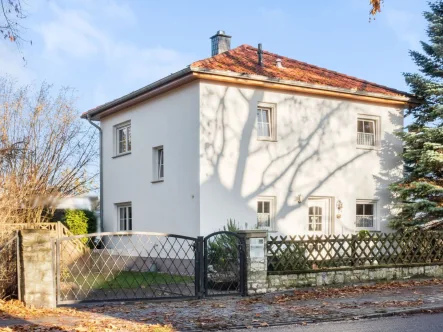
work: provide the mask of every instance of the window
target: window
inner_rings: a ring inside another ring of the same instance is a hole
[[[119,155],[129,153],[131,150],[131,126],[130,122],[126,122],[115,127],[116,147],[116,155]]]
[[[357,130],[357,144],[361,146],[375,146],[376,144],[376,121],[374,120],[362,119],[358,119]]]
[[[320,232],[324,230],[322,229],[323,223],[323,208],[318,206],[311,206],[310,208],[309,206],[309,211],[308,230],[311,231],[318,231]]]
[[[361,202],[357,202],[356,207],[356,227],[361,228],[375,228],[375,203]]]
[[[117,205],[118,214],[119,230],[122,231],[131,231],[132,229],[132,207],[130,203],[126,204],[121,204]]]
[[[274,198],[270,197],[266,198],[262,197],[257,200],[257,228],[260,229],[264,229],[271,230],[273,226],[274,214]]]
[[[161,146],[153,148],[153,181],[155,182],[159,181],[163,181],[164,177],[164,150],[163,146]]]
[[[259,140],[276,140],[275,115],[275,107],[270,104],[260,104],[257,109],[257,135]]]

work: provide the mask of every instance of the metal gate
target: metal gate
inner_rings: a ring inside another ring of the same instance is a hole
[[[171,234],[132,231],[130,232],[108,232],[58,238],[55,244],[57,304],[67,304],[80,302],[153,299],[194,298],[208,296],[245,294],[245,242],[243,237],[231,232],[218,232],[205,237],[190,237]]]
[[[113,233],[107,232],[61,238],[56,240],[57,292],[57,304],[65,304],[78,302],[170,298],[189,298],[196,297],[198,293],[195,273],[196,269],[196,238],[170,234],[142,232],[119,232]]]
[[[204,296],[239,295],[244,296],[246,292],[245,281],[245,238],[235,233],[226,231],[221,231],[210,234],[204,238]]]

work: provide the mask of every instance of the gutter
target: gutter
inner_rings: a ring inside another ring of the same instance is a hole
[[[378,93],[368,92],[358,90],[333,87],[329,86],[282,79],[272,78],[265,76],[250,74],[243,74],[239,73],[205,69],[193,68],[192,71],[195,75],[211,80],[206,76],[212,75],[229,78],[233,78],[253,81],[267,83],[284,85],[309,89],[322,91],[333,92],[351,95],[376,98],[401,102],[415,104],[420,104],[421,102],[412,95],[402,91],[391,89],[392,90],[398,92],[398,96],[387,95]]]
[[[103,196],[103,153],[102,144],[103,140],[102,136],[102,131],[101,127],[96,124],[92,122],[91,117],[89,114],[86,117],[89,123],[93,126],[99,130],[99,134],[100,140],[99,138],[100,159],[100,181],[99,179],[100,185],[100,216],[99,233],[103,232],[103,225],[104,213],[103,215],[104,206],[103,201],[104,203]]]

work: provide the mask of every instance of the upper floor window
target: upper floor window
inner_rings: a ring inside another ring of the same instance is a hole
[[[260,103],[257,109],[257,115],[256,119],[257,125],[257,135],[259,140],[276,140],[276,123],[275,108],[272,104],[268,104]]]
[[[361,228],[366,228],[371,229],[375,228],[375,203],[371,202],[367,202],[361,201],[356,203],[356,227]]]
[[[163,181],[164,179],[164,150],[163,146],[161,146],[153,148],[153,181]]]
[[[376,120],[362,119],[358,119],[357,130],[357,144],[361,146],[367,146],[372,147],[376,146],[377,136],[376,137],[377,131],[376,127],[377,123]]]
[[[118,204],[117,206],[118,214],[119,227],[119,231],[131,231],[132,229],[132,207],[131,203],[126,203],[122,204]]]
[[[119,155],[129,153],[131,150],[131,124],[130,122],[127,122],[120,124],[115,127],[116,147],[116,155]]]
[[[274,198],[272,197],[260,197],[257,201],[257,228],[260,229],[264,229],[271,230],[273,226],[274,216],[275,218],[274,203]]]

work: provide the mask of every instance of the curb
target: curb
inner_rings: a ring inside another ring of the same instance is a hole
[[[371,319],[376,318],[389,317],[401,315],[406,314],[416,314],[423,313],[426,311],[437,311],[442,310],[443,312],[443,305],[438,305],[440,306],[424,306],[426,307],[408,309],[398,310],[382,313],[369,314],[369,315],[356,316],[356,319]]]
[[[404,315],[410,315],[424,313],[427,311],[443,311],[443,305],[436,306],[427,306],[419,308],[415,308],[398,310],[387,312],[370,314],[366,315],[356,316],[349,316],[340,318],[309,320],[303,321],[308,325],[321,323],[334,322],[355,321],[359,320],[368,319],[374,319],[388,317],[392,317]],[[251,325],[254,329],[267,328],[278,327],[280,326],[303,325],[299,322],[282,322],[278,323],[269,323],[268,326]],[[244,326],[232,327],[226,328],[221,330],[233,330],[250,329],[250,326]],[[197,330],[192,330],[188,332],[205,331],[202,329]]]

